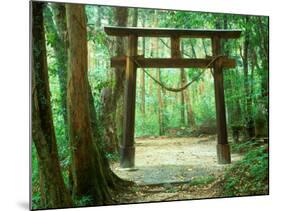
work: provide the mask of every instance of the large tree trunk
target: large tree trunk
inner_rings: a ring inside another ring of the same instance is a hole
[[[104,135],[106,147],[106,152],[117,153],[119,144],[122,139],[123,131],[123,115],[124,111],[123,108],[124,95],[123,97],[124,89],[124,82],[125,72],[124,68],[115,68],[114,73],[115,77],[115,81],[113,89],[109,88],[105,88],[103,98],[103,108],[102,121],[104,128]],[[115,9],[115,19],[118,26],[127,26],[128,16],[128,9],[126,8],[119,7]],[[124,38],[118,37],[116,40],[116,55],[121,56],[126,55],[124,40]]]
[[[91,115],[89,93],[88,71],[87,62],[87,35],[85,19],[84,5],[78,5],[68,4],[66,5],[67,23],[67,29],[69,37],[69,45],[68,54],[69,58],[68,66],[67,89],[67,102],[68,116],[69,136],[71,144],[72,156],[72,167],[74,184],[73,193],[75,197],[79,197],[87,195],[93,198],[93,204],[105,204],[110,202],[110,194],[104,171],[104,166],[102,165],[101,156],[98,149],[97,143],[94,139],[91,120]]]
[[[50,93],[48,76],[44,29],[43,22],[43,7],[44,3],[32,2],[32,9],[33,20],[32,25],[32,38],[33,36],[32,45],[32,53],[33,57],[32,64],[33,68],[32,69],[32,138],[35,145],[39,161],[41,178],[43,181],[41,186],[44,192],[43,196],[45,196],[42,206],[44,208],[49,208],[68,207],[72,206],[72,203],[70,195],[64,183],[59,162],[58,155],[55,133],[53,124],[50,100]]]
[[[116,114],[116,121],[118,124],[117,130],[118,138],[118,143],[121,143],[121,141],[123,137],[123,130],[124,108],[124,89],[125,73],[125,69],[123,68],[116,68],[115,71],[115,78],[116,82],[114,87],[113,98],[113,104],[115,108],[113,110]],[[128,18],[128,8],[116,8],[115,19],[117,21],[117,25],[120,26],[127,26]],[[120,38],[116,38],[117,43],[116,54],[118,56],[126,55],[126,51],[125,44],[126,39],[124,38],[118,37]]]

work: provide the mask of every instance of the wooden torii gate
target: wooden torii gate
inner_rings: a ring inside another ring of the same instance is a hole
[[[235,59],[230,59],[225,56],[221,56],[221,39],[234,39],[239,38],[241,34],[241,30],[208,30],[186,29],[149,28],[125,27],[104,27],[106,34],[113,36],[128,36],[128,41],[127,56],[124,56],[111,58],[111,67],[126,67],[125,80],[124,122],[123,123],[123,139],[120,148],[120,168],[134,168],[135,154],[134,139],[135,117],[136,80],[136,71],[139,65],[144,68],[208,68],[212,67],[214,70],[214,78],[215,98],[216,112],[217,134],[217,156],[219,164],[227,164],[231,162],[230,151],[227,138],[227,131],[224,94],[223,75],[222,68],[234,68],[236,64]],[[138,37],[169,37],[171,41],[171,58],[146,58],[137,54],[137,49]],[[212,58],[189,59],[181,58],[180,49],[180,38],[209,38],[212,42]]]

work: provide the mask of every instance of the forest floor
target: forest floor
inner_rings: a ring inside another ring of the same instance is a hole
[[[175,138],[165,137],[136,139],[136,151],[135,164],[136,170],[132,171],[125,171],[119,168],[119,163],[112,163],[112,169],[121,178],[135,182],[135,185],[131,187],[129,193],[124,193],[116,199],[122,203],[133,203],[153,201],[165,201],[189,199],[204,198],[222,197],[221,193],[220,180],[226,168],[228,168],[243,157],[239,154],[231,154],[232,164],[228,165],[221,165],[217,164],[216,145],[215,136],[205,136],[203,137],[187,137]]]

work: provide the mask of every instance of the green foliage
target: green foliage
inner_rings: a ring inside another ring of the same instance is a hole
[[[92,197],[90,196],[84,196],[78,199],[75,199],[74,202],[75,206],[79,207],[82,206],[89,206],[94,204],[94,201]]]
[[[31,153],[32,159],[32,207],[35,209],[40,207],[40,199],[41,197],[39,189],[39,174],[38,161],[36,153],[36,150],[34,144],[32,144],[32,149]]]
[[[41,208],[40,204],[41,196],[39,192],[36,192],[32,194],[32,208],[35,209],[40,209]]]
[[[235,144],[237,143],[230,143],[231,148],[231,152],[236,153],[244,153],[248,152],[252,150],[254,150],[259,146],[259,142],[258,144],[255,140],[249,140],[251,141],[247,141],[239,143]]]
[[[268,178],[268,169],[269,171],[268,164],[268,151],[267,153],[268,146],[266,145],[258,148],[254,150],[249,151],[242,160],[238,162],[226,172],[225,176],[224,191],[224,195],[229,196],[255,195],[264,194],[268,194],[268,185],[269,187]]]
[[[118,161],[120,157],[119,153],[114,152],[114,153],[105,152],[106,158],[110,161]]]
[[[209,176],[205,176],[193,178],[189,184],[191,186],[202,186],[212,183],[215,179],[215,177],[211,175]]]

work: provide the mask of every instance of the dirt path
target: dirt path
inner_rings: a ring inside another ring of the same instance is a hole
[[[137,169],[136,171],[123,171],[118,168],[119,164],[115,162],[112,167],[116,174],[125,179],[133,181],[140,185],[147,185],[152,184],[184,181],[188,181],[195,177],[216,174],[229,165],[221,165],[217,164],[216,149],[216,143],[214,137],[205,137],[197,138],[191,137],[193,138],[169,138],[147,139],[136,139],[136,154],[135,165]],[[236,161],[241,158],[239,154],[232,154],[232,161]]]
[[[217,177],[222,174],[223,170],[231,165],[221,165],[217,164],[216,149],[216,144],[215,137],[199,137],[180,138],[165,138],[163,137],[151,139],[136,139],[136,152],[135,165],[137,169],[136,171],[124,171],[119,169],[119,163],[113,163],[111,167],[116,174],[122,178],[128,180],[133,181],[137,184],[132,188],[131,193],[122,195],[122,202],[135,202],[156,201],[201,198],[217,197],[215,192],[208,190],[208,186],[202,188],[199,192],[193,187],[189,187],[189,182],[196,177],[201,177],[213,175]],[[232,163],[242,158],[240,154],[232,154]],[[214,186],[214,184],[210,184],[209,186]]]

